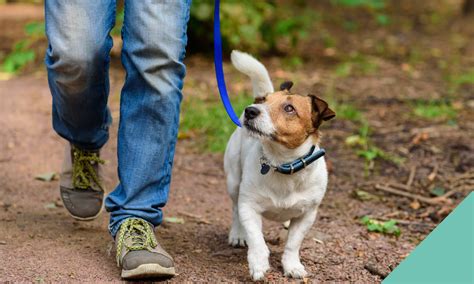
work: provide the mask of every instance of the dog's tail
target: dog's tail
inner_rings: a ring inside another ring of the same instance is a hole
[[[262,97],[269,93],[274,93],[274,88],[270,78],[267,70],[263,64],[253,57],[247,53],[241,52],[234,49],[231,54],[231,60],[236,69],[250,77],[252,82],[253,87],[254,97]]]

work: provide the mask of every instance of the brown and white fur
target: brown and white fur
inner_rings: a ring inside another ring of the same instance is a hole
[[[290,221],[288,237],[282,257],[282,263],[285,275],[300,279],[308,274],[300,261],[299,252],[302,241],[315,220],[318,208],[326,191],[328,177],[325,160],[321,158],[301,171],[291,175],[286,175],[272,171],[265,175],[260,174],[260,158],[264,156],[274,165],[290,162],[307,154],[314,144],[318,150],[319,136],[318,129],[322,121],[332,119],[336,115],[321,98],[313,95],[301,95],[290,93],[288,85],[281,85],[283,90],[275,92],[266,68],[258,61],[248,54],[233,50],[231,57],[233,64],[237,69],[251,78],[255,100],[254,104],[248,106],[240,119],[243,127],[235,130],[228,143],[224,159],[224,167],[227,179],[227,188],[233,203],[233,221],[229,236],[229,244],[236,246],[248,245],[248,262],[251,277],[255,280],[263,279],[265,273],[269,268],[269,251],[262,232],[262,217],[281,222]]]

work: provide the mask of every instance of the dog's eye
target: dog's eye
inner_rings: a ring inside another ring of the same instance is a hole
[[[284,106],[284,111],[288,113],[292,113],[296,110],[295,109],[292,105],[288,104],[289,105]]]

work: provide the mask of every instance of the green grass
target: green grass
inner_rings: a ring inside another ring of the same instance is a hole
[[[416,116],[421,117],[427,119],[438,119],[442,120],[451,119],[456,119],[456,112],[450,103],[442,102],[428,101],[430,102],[419,102],[415,104],[413,108],[413,112]]]
[[[365,76],[374,74],[378,69],[378,64],[373,58],[357,53],[353,53],[348,57],[344,59],[344,61],[336,65],[333,72],[335,77],[342,78],[348,77],[352,75],[360,75]]]
[[[357,155],[365,159],[365,175],[368,176],[370,171],[374,166],[375,160],[380,159],[388,161],[398,165],[404,164],[404,158],[392,153],[389,153],[374,145],[374,144],[371,140],[370,135],[371,131],[368,122],[362,118],[361,121],[362,124],[359,129],[359,134],[348,136],[345,141],[346,145],[351,147],[355,147]]]
[[[367,216],[362,217],[360,222],[366,226],[368,231],[372,232],[376,232],[389,235],[400,236],[401,232],[400,228],[396,225],[398,223],[394,220],[385,221],[385,222],[373,219]]]
[[[207,152],[213,152],[217,153],[224,152],[228,139],[236,127],[229,118],[222,104],[219,100],[208,101],[204,101],[200,99],[191,98],[183,103],[180,130],[183,136],[191,135],[196,137],[199,150]],[[236,97],[232,99],[232,104],[236,113],[240,116],[246,106],[252,103],[253,99],[251,96],[245,93],[241,93]]]
[[[474,85],[474,68],[471,68],[470,70],[463,72],[447,75],[447,80],[449,84],[449,92],[452,94],[456,93],[461,86],[468,85]]]
[[[29,64],[32,62],[34,62],[37,57],[35,50],[33,49],[33,45],[37,42],[41,40],[45,37],[45,26],[44,22],[30,22],[24,25],[24,32],[25,36],[13,44],[12,51],[5,57],[0,65],[0,71],[2,71],[11,74],[17,74]]]
[[[342,103],[335,103],[330,105],[334,106],[333,107],[336,113],[338,119],[343,119],[358,122],[356,121],[361,121],[362,117],[362,115],[361,111],[356,108],[356,107],[350,104]]]
[[[36,59],[36,55],[35,51],[29,48],[29,43],[25,40],[21,40],[15,44],[12,51],[6,56],[4,60],[0,66],[0,69],[4,72],[11,74],[15,74],[22,70],[25,66],[32,62]]]

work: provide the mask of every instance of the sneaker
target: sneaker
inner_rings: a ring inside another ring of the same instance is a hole
[[[67,144],[65,151],[65,155],[62,172],[60,176],[60,195],[65,207],[73,218],[83,221],[93,220],[99,215],[102,210],[103,205],[104,191],[100,174],[100,168],[104,161],[100,159],[100,155],[99,150],[82,150],[72,145]]]
[[[122,223],[115,239],[117,253],[116,257],[118,266],[122,268],[121,277],[125,279],[137,279],[153,277],[170,277],[175,275],[175,271],[173,258],[158,244],[151,224],[142,219],[134,218],[129,218]]]

